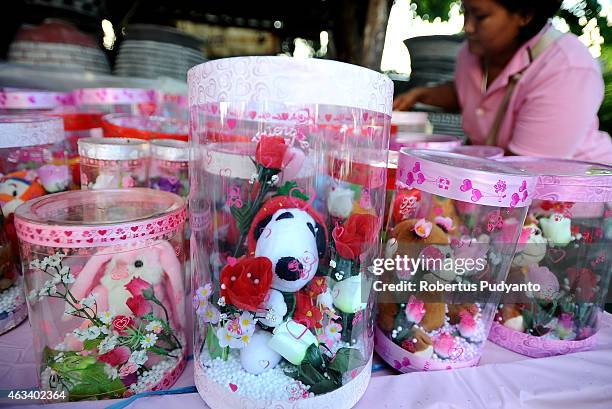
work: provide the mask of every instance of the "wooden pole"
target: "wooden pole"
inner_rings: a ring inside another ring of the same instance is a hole
[[[363,35],[363,43],[360,64],[368,68],[379,71],[382,58],[386,32],[391,6],[391,0],[369,0],[367,15]]]

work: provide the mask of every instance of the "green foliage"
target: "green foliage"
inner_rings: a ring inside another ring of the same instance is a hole
[[[605,91],[604,100],[599,112],[600,122],[600,128],[612,135],[612,44],[603,47],[601,60],[604,62],[604,70],[603,74],[605,85]]]

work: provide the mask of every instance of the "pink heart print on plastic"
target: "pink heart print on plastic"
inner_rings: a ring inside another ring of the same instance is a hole
[[[248,114],[248,115],[251,120],[255,119],[256,115],[257,115],[256,111],[250,111]]]
[[[295,321],[290,320],[285,324],[288,332],[294,339],[299,340],[304,336],[307,331],[308,333],[308,328],[303,326],[303,328],[297,327],[295,326],[300,325],[300,324]],[[290,327],[294,326],[294,328]]]
[[[233,384],[234,383],[229,383],[229,385],[230,389],[234,392],[236,392],[238,389],[237,385]]]
[[[521,192],[525,191],[527,186],[526,187],[526,182],[524,179],[519,189],[519,192]]]
[[[552,263],[556,264],[560,262],[565,258],[566,254],[565,250],[560,249],[550,248],[549,251],[549,257]]]
[[[408,173],[406,179],[406,184],[409,186],[413,185],[415,181],[416,181],[419,185],[424,183],[426,179],[424,175],[421,171],[420,164],[420,162],[416,162],[411,172]],[[416,179],[415,177],[416,174]]]
[[[460,189],[462,192],[466,192],[472,189],[472,183],[470,179],[464,179]]]
[[[394,365],[393,365],[396,370],[401,370],[402,367],[409,367],[411,363],[409,359],[406,357],[404,357],[401,362],[397,360],[394,360]]]
[[[476,189],[473,189],[472,191],[472,195],[470,199],[474,202],[478,202],[483,196],[480,190]]]
[[[519,195],[517,193],[513,193],[511,197],[510,208],[514,208],[519,203],[520,199]]]

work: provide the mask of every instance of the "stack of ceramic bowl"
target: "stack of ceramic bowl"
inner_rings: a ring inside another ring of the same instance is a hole
[[[39,26],[22,26],[9,48],[8,61],[24,64],[59,68],[67,70],[80,71],[85,70],[95,73],[106,74],[110,73],[110,67],[105,54],[98,46],[94,38],[81,32],[75,27],[63,21],[48,19]]]
[[[126,38],[122,43],[120,47],[114,71],[116,75],[149,78],[167,77],[185,80],[187,71],[192,67],[205,61],[205,57],[200,49],[200,40],[170,27],[141,24],[128,27]]]

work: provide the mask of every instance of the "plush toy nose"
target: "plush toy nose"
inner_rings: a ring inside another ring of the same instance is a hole
[[[303,266],[297,258],[291,257],[281,257],[277,262],[275,270],[276,275],[280,278],[287,281],[295,281],[301,278],[303,270]]]

